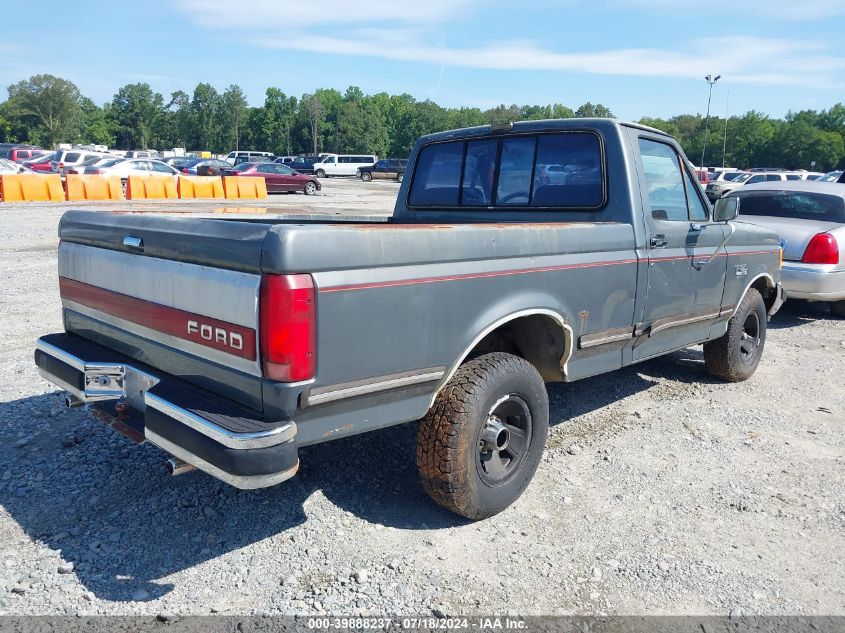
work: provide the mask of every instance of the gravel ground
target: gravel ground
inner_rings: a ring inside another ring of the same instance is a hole
[[[406,425],[304,449],[300,474],[286,484],[262,491],[240,492],[197,472],[173,478],[164,473],[164,453],[151,446],[135,447],[79,410],[64,410],[59,393],[36,373],[31,355],[36,336],[61,329],[56,272],[56,227],[65,205],[0,205],[0,266],[4,287],[0,319],[0,614],[250,614],[254,613],[431,614],[845,614],[845,320],[832,319],[825,305],[789,302],[771,324],[763,362],[753,380],[730,386],[705,375],[700,347],[595,378],[568,385],[549,385],[552,431],[540,469],[525,495],[512,507],[492,519],[472,524],[440,510],[421,492],[414,464],[414,425]],[[332,180],[319,197],[276,196],[271,203],[295,212],[389,212],[397,185]],[[211,211],[221,203],[92,205],[139,209]]]

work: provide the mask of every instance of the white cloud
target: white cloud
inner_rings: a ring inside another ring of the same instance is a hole
[[[687,50],[677,51],[658,49],[635,48],[582,52],[556,52],[540,48],[530,41],[512,41],[484,47],[458,48],[428,46],[413,38],[398,41],[395,32],[381,40],[375,32],[369,31],[366,37],[355,31],[350,38],[313,35],[287,36],[283,38],[261,37],[255,43],[269,48],[290,49],[325,54],[373,56],[402,61],[426,62],[447,67],[462,67],[492,70],[537,70],[627,76],[643,76],[698,79],[709,73],[721,73],[726,81],[819,87],[830,84],[832,76],[845,69],[845,57],[835,57],[822,54],[815,43],[792,40],[743,37],[724,37],[693,40]]]
[[[707,0],[706,7],[699,2],[672,0],[617,0],[618,5],[653,11],[669,11],[677,15],[686,14],[711,21],[717,29],[722,17],[727,25],[736,26],[738,20],[749,20],[757,22],[768,20],[809,21],[845,14],[845,4],[839,0],[818,1],[810,3],[804,3],[793,0],[743,0],[742,4],[733,0]]]
[[[407,23],[433,22],[452,17],[474,4],[478,4],[480,0],[425,0],[414,2],[403,2],[399,0],[322,0],[318,3],[278,0],[248,0],[248,6],[229,0],[178,0],[173,7],[184,12],[192,19],[203,26],[220,28],[281,29],[289,32],[302,27],[324,24],[339,24],[396,22]]]
[[[844,84],[845,57],[826,54],[818,43],[795,39],[731,36],[690,39],[686,45],[675,50],[660,48],[622,48],[602,50],[558,51],[541,47],[533,41],[499,41],[486,46],[462,47],[443,45],[439,36],[434,44],[432,24],[440,22],[457,22],[475,6],[485,6],[480,0],[426,0],[410,3],[393,0],[322,0],[320,6],[273,0],[250,0],[249,12],[230,0],[182,0],[174,5],[203,27],[246,29],[245,43],[268,48],[304,51],[319,54],[372,57],[401,61],[429,63],[443,68],[458,67],[492,70],[536,70],[606,75],[700,79],[708,73],[722,74],[725,81],[748,83],[830,88]],[[615,0],[616,4],[655,9],[685,5],[675,0]],[[796,3],[783,0],[745,0],[753,5],[766,6],[772,15],[786,15]],[[845,1],[835,8],[801,7],[803,15],[811,15],[820,11],[845,12]],[[733,0],[710,0],[717,5],[727,5]],[[754,11],[744,4],[743,15],[754,15]]]

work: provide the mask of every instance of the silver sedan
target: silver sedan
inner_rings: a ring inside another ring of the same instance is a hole
[[[783,252],[782,282],[789,297],[817,301],[831,301],[834,314],[845,317],[845,185],[812,181],[783,181],[746,185],[728,194],[740,198],[739,220],[769,228],[779,233]]]

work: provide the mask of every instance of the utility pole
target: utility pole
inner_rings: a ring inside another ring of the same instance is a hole
[[[712,89],[714,84],[720,79],[720,75],[716,75],[714,79],[711,75],[706,75],[705,79],[709,85],[709,92],[707,110],[705,125],[705,134],[700,168],[704,169],[704,164],[709,126],[709,115],[712,96]]]
[[[722,167],[725,168],[726,146],[727,133],[728,115],[729,93],[728,89],[726,99],[725,122],[724,130],[723,149],[723,154]]]

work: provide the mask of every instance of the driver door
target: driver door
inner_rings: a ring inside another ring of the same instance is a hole
[[[725,236],[725,226],[711,221],[711,211],[684,157],[663,138],[650,136],[637,130],[632,132],[634,146],[637,150],[648,257],[647,292],[641,322],[644,333],[634,346],[633,359],[639,360],[684,347],[707,339],[712,324],[720,315],[727,265],[724,248],[717,252]]]

